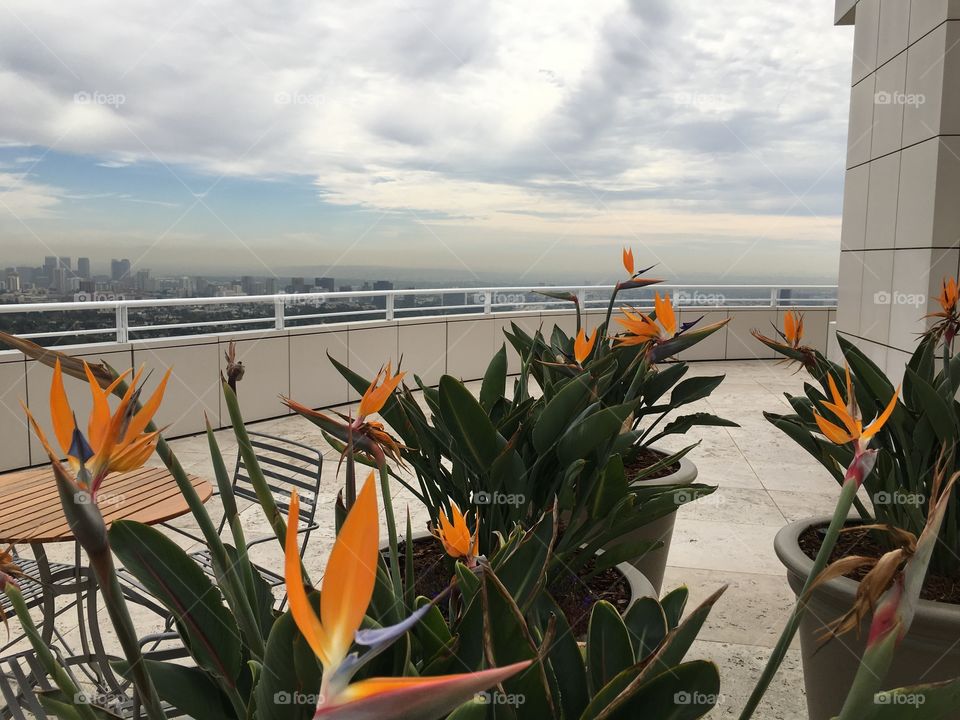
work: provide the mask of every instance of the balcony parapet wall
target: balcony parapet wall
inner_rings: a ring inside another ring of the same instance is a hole
[[[149,392],[167,367],[174,369],[157,421],[171,438],[203,432],[205,415],[219,429],[230,421],[219,390],[220,373],[224,370],[224,354],[229,342],[236,341],[238,356],[247,369],[238,393],[247,423],[288,415],[279,398],[284,394],[312,407],[332,407],[358,399],[327,358],[327,353],[362,375],[372,377],[385,361],[400,362],[410,376],[418,375],[426,385],[436,385],[444,373],[467,381],[481,379],[492,354],[506,342],[511,374],[519,370],[519,359],[502,333],[513,322],[530,334],[540,328],[548,338],[556,324],[572,336],[576,318],[571,310],[477,314],[348,323],[261,331],[247,331],[129,342],[64,346],[57,349],[92,362],[103,360],[118,370],[145,366],[152,374],[146,385]],[[52,370],[16,352],[0,351],[0,472],[46,462],[42,448],[29,431],[18,401],[27,402],[43,427],[50,428],[48,400]],[[749,334],[754,328],[771,335],[772,323],[781,328],[784,308],[683,308],[679,312],[681,323],[703,316],[703,324],[732,318],[727,326],[679,356],[689,361],[774,359],[774,354]],[[826,353],[835,312],[832,307],[804,307],[807,343]],[[90,408],[89,394],[79,380],[65,379],[78,418],[86,417]],[[589,310],[584,317],[590,331],[603,321],[604,310]]]

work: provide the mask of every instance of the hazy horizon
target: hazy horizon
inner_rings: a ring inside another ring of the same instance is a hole
[[[710,5],[689,0],[600,0],[592,4],[418,0],[405,7],[372,0],[347,7],[328,2],[248,6],[217,0],[210,3],[135,1],[121,7],[93,0],[43,8],[25,0],[9,1],[9,21],[0,27],[0,88],[13,110],[0,116],[0,263],[36,265],[45,255],[90,256],[97,265],[119,256],[159,274],[348,275],[364,268],[392,278],[446,274],[478,282],[610,282],[619,275],[619,247],[632,246],[639,263],[657,264],[663,277],[687,281],[771,278],[833,282],[838,261],[852,33],[832,26],[833,2],[816,3],[813,9],[768,0]]]

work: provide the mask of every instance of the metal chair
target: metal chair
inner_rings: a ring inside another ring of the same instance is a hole
[[[278,507],[285,515],[289,513],[290,499],[294,490],[298,493],[300,501],[298,532],[300,536],[300,557],[304,556],[311,534],[319,526],[315,521],[322,469],[322,453],[304,444],[260,433],[248,433],[259,465]],[[236,497],[258,502],[258,498],[242,456],[239,451],[233,481],[233,491]],[[285,584],[283,574],[255,564],[255,568],[271,588]],[[190,554],[210,576],[214,575],[210,551],[206,548]],[[269,542],[276,542],[276,537],[272,534],[247,542],[247,549]],[[217,531],[223,533],[227,520],[224,516]]]
[[[78,588],[78,566],[61,563],[42,563],[19,554],[15,547],[11,551],[14,562],[23,573],[23,577],[19,577],[17,583],[28,609],[44,606],[51,606],[56,597],[75,594]],[[44,640],[49,642],[54,635],[63,640],[55,628],[54,618],[71,609],[77,603],[71,602],[55,612],[51,618],[45,618],[41,629]],[[12,605],[6,595],[0,594],[0,609],[6,617],[16,617]],[[0,647],[0,652],[13,646],[22,639],[24,635],[12,636],[7,643]],[[38,552],[44,552],[41,547]]]
[[[31,649],[0,659],[0,699],[6,704],[0,707],[0,720],[46,720],[53,717],[43,708],[40,698],[41,694],[58,690],[33,650]],[[124,720],[141,720],[145,717],[131,682],[126,682],[122,688],[107,689],[90,683],[88,678],[95,677],[95,670],[91,668],[91,660],[85,656],[65,657],[55,646],[49,647],[67,674],[85,697],[87,703],[106,710]],[[168,718],[183,718],[185,714],[171,705],[163,703],[164,714]],[[146,657],[159,660],[164,658],[163,654],[152,655],[148,653]]]
[[[293,490],[297,490],[300,500],[298,531],[300,538],[300,556],[304,556],[311,534],[318,526],[315,520],[323,460],[321,453],[308,445],[265,434],[252,432],[248,434],[259,465],[278,507],[285,515],[289,512],[290,500]],[[232,486],[235,497],[258,503],[258,498],[242,455],[238,452]],[[120,570],[126,592],[131,599],[159,614],[169,616],[167,612],[148,597],[145,590],[128,572]],[[210,550],[206,548],[190,553],[192,557],[210,577],[215,577]],[[282,586],[284,582],[283,574],[259,565],[253,565],[270,588]],[[204,537],[170,524],[163,524],[165,528],[184,536],[200,544],[207,544]],[[277,542],[275,535],[271,534],[247,542],[247,550],[264,543]],[[218,533],[223,534],[228,520],[225,516],[219,523]],[[280,609],[285,605],[286,599],[285,594],[279,604]]]

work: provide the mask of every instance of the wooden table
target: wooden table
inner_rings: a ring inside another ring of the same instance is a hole
[[[64,514],[52,468],[48,466],[0,476],[0,544],[38,544],[75,541]],[[165,468],[142,468],[132,472],[108,477],[104,482],[98,497],[98,505],[108,525],[116,520],[125,519],[152,525],[187,514],[189,507],[175,480]],[[212,496],[212,487],[204,480],[191,476],[190,481],[204,503]]]
[[[74,595],[80,634],[84,653],[103,668],[102,676],[112,685],[115,681],[100,635],[97,613],[97,585],[92,573],[83,564],[84,557],[64,515],[52,467],[45,467],[0,475],[0,549],[8,545],[30,544],[36,559],[38,579],[43,587],[43,638],[48,644],[52,640],[57,596]],[[185,515],[190,511],[176,481],[165,468],[142,468],[133,472],[106,477],[96,501],[107,524],[123,519],[152,525]],[[45,552],[45,544],[75,542],[74,568],[60,566],[54,572]],[[190,481],[202,501],[206,502],[212,495],[211,484],[191,475]]]

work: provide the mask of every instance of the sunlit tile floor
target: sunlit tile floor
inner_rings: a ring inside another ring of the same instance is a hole
[[[699,439],[700,443],[690,456],[699,468],[699,481],[720,486],[716,493],[679,510],[663,591],[685,583],[690,589],[690,610],[724,583],[729,586],[688,656],[714,660],[720,668],[723,695],[711,718],[736,717],[768,656],[793,602],[782,567],[773,551],[773,539],[778,529],[794,519],[831,513],[837,493],[835,483],[810,457],[763,418],[762,411],[789,412],[783,393],[800,393],[805,376],[772,361],[692,362],[690,375],[726,375],[726,379],[712,397],[684,410],[707,410],[739,423],[739,428],[703,428],[663,444],[675,450]],[[316,427],[300,417],[291,416],[250,425],[251,429],[324,448],[323,480],[318,514],[319,530],[313,535],[305,563],[314,578],[319,578],[333,540],[333,503],[343,479],[337,477],[337,454],[328,448]],[[756,716],[767,720],[802,718],[806,713],[799,653],[794,647]],[[172,444],[187,471],[210,479],[213,475],[205,436],[174,440]],[[425,527],[426,513],[411,493],[396,482],[393,501],[401,520],[409,510],[415,529]],[[242,514],[248,537],[270,534],[260,509],[247,505]],[[261,545],[254,560],[278,568],[280,554],[272,543]],[[230,468],[237,449],[229,430],[215,434]],[[137,611],[137,629],[145,634],[159,628],[155,615]],[[218,503],[211,502],[208,509],[215,517]],[[187,528],[192,522],[182,518],[177,523]],[[69,616],[62,617],[63,626],[69,628]]]

